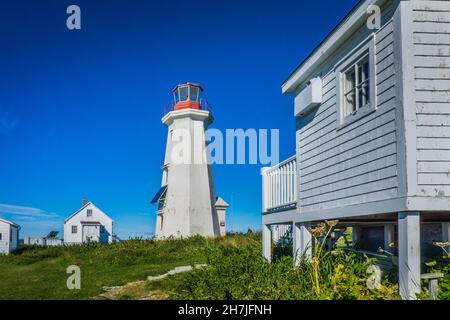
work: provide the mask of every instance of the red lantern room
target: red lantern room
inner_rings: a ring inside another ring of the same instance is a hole
[[[192,109],[196,109],[198,110],[202,109],[201,102],[201,95],[204,89],[198,84],[191,83],[182,84],[178,85],[173,89],[174,99],[175,107],[174,105],[174,110]]]

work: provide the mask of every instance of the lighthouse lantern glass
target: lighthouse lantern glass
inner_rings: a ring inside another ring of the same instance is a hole
[[[195,101],[198,102],[199,100],[199,96],[200,90],[199,88],[194,86],[190,86],[189,89],[190,87],[189,97],[191,101]]]
[[[189,87],[187,86],[182,86],[184,87],[179,87],[178,92],[179,90],[179,101],[187,101],[189,97]]]

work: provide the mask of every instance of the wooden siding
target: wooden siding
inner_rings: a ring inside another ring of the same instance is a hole
[[[10,225],[1,221],[0,222],[0,233],[2,234],[2,238],[0,241],[0,254],[6,254],[10,252],[10,246],[9,242],[10,238]]]
[[[413,4],[413,39],[414,43],[415,87],[417,138],[417,166],[418,196],[450,196],[450,6],[450,2],[421,1]]]
[[[19,231],[17,227],[12,227],[11,225],[10,232],[11,236],[10,238],[11,240],[9,244],[9,248],[10,252],[14,252],[18,247],[19,235]]]
[[[377,31],[375,41],[376,86],[377,107],[376,111],[352,123],[340,128],[337,111],[337,87],[334,66],[341,58],[352,50],[359,43],[350,43],[342,49],[330,63],[328,68],[322,66],[323,92],[323,103],[315,110],[304,117],[298,118],[297,149],[299,184],[300,212],[310,212],[396,198],[398,194],[395,94],[394,40],[392,15],[394,7],[388,7],[383,10],[383,27]],[[369,31],[364,27],[358,36],[354,36],[354,41],[359,41],[369,36]]]

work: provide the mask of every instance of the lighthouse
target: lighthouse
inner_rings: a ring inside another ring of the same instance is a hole
[[[205,131],[213,121],[211,109],[202,97],[203,89],[200,85],[192,83],[187,83],[176,86],[173,90],[173,102],[162,119],[162,123],[167,126],[168,131],[164,163],[162,170],[162,178],[161,187],[151,202],[157,205],[157,214],[155,236],[160,239],[188,237],[198,235],[209,237],[224,235],[225,223],[225,212],[228,205],[220,198],[216,197],[211,164],[208,162]]]

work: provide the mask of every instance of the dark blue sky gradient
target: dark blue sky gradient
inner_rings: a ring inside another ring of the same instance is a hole
[[[214,108],[215,121],[213,127],[223,130],[237,128],[280,129],[280,158],[284,159],[295,153],[295,126],[293,114],[293,97],[282,96],[280,86],[288,76],[355,4],[357,0],[335,1],[236,1],[109,1],[74,1],[52,0],[33,1],[7,0],[0,3],[0,216],[14,220],[23,226],[21,236],[42,235],[53,229],[62,231],[62,220],[80,207],[82,197],[88,197],[115,220],[116,231],[120,237],[148,236],[154,232],[155,208],[148,203],[159,187],[167,130],[161,123],[163,108],[171,100],[171,89],[178,83],[189,81],[201,83],[205,89],[205,96]],[[216,192],[231,204],[228,227],[236,230],[259,229],[261,204],[260,166],[214,166]],[[80,5],[82,14],[82,31],[69,31],[66,27],[66,7],[71,4]],[[26,206],[42,210],[41,215],[22,213],[13,215],[1,205]]]

